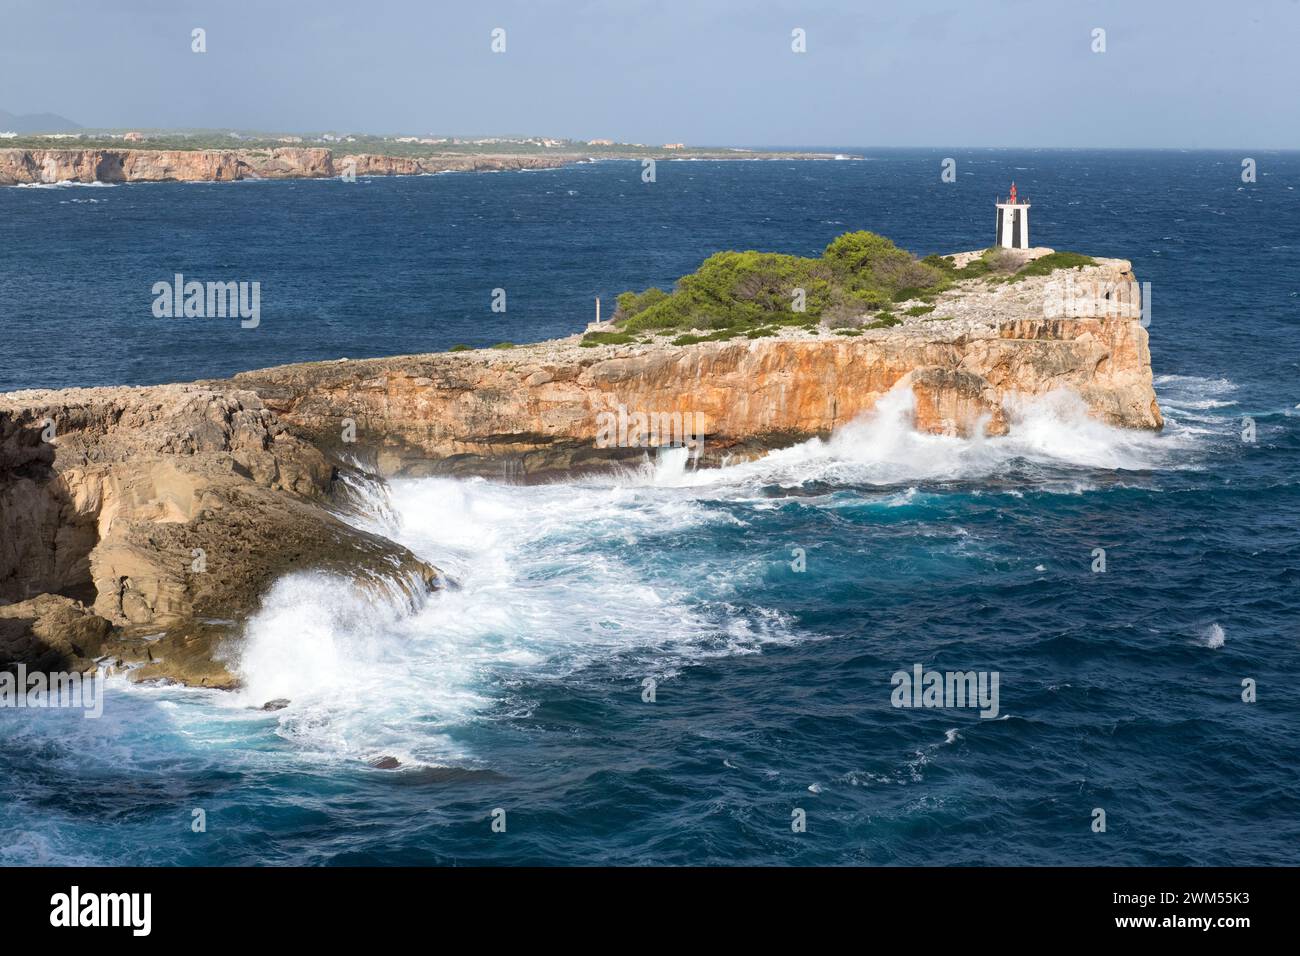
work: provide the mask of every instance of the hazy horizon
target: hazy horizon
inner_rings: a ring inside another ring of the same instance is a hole
[[[1300,80],[1291,44],[1300,31],[1300,0],[1253,0],[1234,6],[1153,0],[1140,6],[1101,0],[1084,8],[1019,0],[917,5],[893,0],[864,9],[847,0],[755,10],[737,0],[557,4],[493,3],[430,6],[407,0],[380,0],[361,11],[340,0],[263,5],[236,0],[216,8],[194,0],[138,0],[126,16],[88,0],[8,0],[0,46],[1,109],[18,114],[56,113],[89,128],[228,129],[289,133],[324,131],[378,135],[536,136],[709,146],[824,145],[848,148],[966,148],[1293,149],[1300,145],[1300,103],[1283,94]],[[206,53],[191,51],[193,29],[205,30]],[[506,30],[504,53],[490,49],[495,28]],[[792,51],[794,29],[805,30],[806,53]],[[1105,52],[1094,52],[1096,29],[1105,30]]]

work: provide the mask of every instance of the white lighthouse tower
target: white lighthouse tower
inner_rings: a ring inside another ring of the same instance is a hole
[[[996,241],[997,246],[1009,248],[1029,248],[1028,202],[1018,200],[1016,187],[1013,181],[1007,202],[997,202]]]

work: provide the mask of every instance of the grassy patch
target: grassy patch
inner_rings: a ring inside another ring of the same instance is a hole
[[[913,317],[929,314],[935,310],[935,306],[931,305],[923,305],[921,306],[917,306],[907,309],[904,314]]]
[[[588,332],[579,343],[584,347],[594,347],[604,345],[630,344],[638,342],[634,335],[624,332]]]
[[[741,334],[745,330],[739,329],[723,329],[712,333],[704,335],[687,334],[681,335],[672,340],[673,345],[689,345],[704,342],[727,341]]]
[[[902,320],[891,314],[885,313],[880,316],[874,321],[863,327],[869,329],[877,329],[893,327],[901,324]]]
[[[462,343],[459,343],[452,346],[448,351],[453,352],[460,352],[472,350],[470,346]]]
[[[508,341],[502,341],[491,346],[492,349],[511,349],[515,348],[515,344]]]
[[[1037,259],[1027,264],[1007,280],[1014,282],[1033,276],[1045,276],[1058,269],[1070,269],[1096,265],[1096,261],[1091,256],[1069,252],[1054,252]]]

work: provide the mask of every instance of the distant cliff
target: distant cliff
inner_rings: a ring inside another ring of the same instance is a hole
[[[350,173],[357,175],[412,175],[453,171],[491,171],[558,167],[574,160],[573,156],[464,156],[411,158],[364,154],[335,156],[329,148],[286,147],[261,150],[33,149],[0,149],[0,185],[51,184],[61,182],[92,182],[229,181],[249,179],[329,178]]]

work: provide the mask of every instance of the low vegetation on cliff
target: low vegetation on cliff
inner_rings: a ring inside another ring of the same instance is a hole
[[[1093,264],[1092,258],[1071,253],[1051,253],[1027,264],[1011,250],[992,248],[958,267],[952,257],[928,256],[921,260],[886,238],[865,230],[838,236],[818,258],[752,251],[718,253],[706,259],[697,271],[681,278],[671,292],[658,288],[620,294],[613,321],[617,331],[588,333],[583,345],[618,344],[640,333],[677,334],[676,344],[723,340],[743,335],[751,339],[774,335],[780,327],[824,328],[844,332],[897,325],[902,321],[890,311],[897,305],[914,301],[921,303],[905,309],[904,314],[916,318],[934,310],[933,302],[940,294],[960,282],[983,277],[986,281],[1014,281],[1020,277]]]

